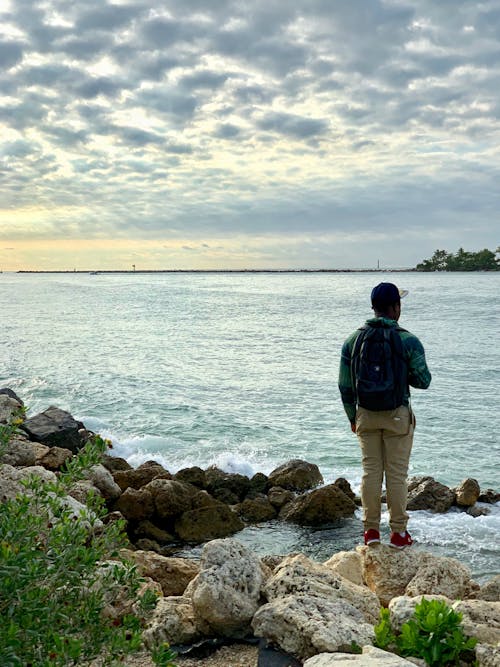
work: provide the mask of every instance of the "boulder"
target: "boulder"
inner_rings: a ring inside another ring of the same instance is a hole
[[[258,472],[250,478],[250,488],[248,492],[247,497],[253,498],[255,495],[266,494],[269,487],[268,478],[264,473]]]
[[[352,500],[355,501],[356,497],[355,493],[353,492],[349,482],[344,478],[340,477],[335,480],[334,483],[341,490]]]
[[[148,519],[139,521],[134,527],[133,532],[135,539],[148,539],[153,541],[158,544],[158,546],[167,544],[175,541],[175,537],[163,529],[157,526]]]
[[[329,568],[346,579],[359,586],[365,585],[363,578],[361,554],[355,551],[342,551],[336,553],[324,563],[325,567]]]
[[[159,464],[153,461],[149,461],[134,469],[117,470],[113,475],[114,480],[123,492],[129,487],[136,489],[140,489],[156,479],[172,479],[172,475]]]
[[[11,396],[5,393],[0,393],[0,423],[5,424],[10,423],[18,411],[22,409],[22,403]]]
[[[155,508],[153,496],[147,488],[135,489],[129,486],[120,496],[116,504],[116,509],[121,512],[126,519],[136,521],[140,521],[153,516]]]
[[[80,480],[76,482],[72,485],[68,491],[68,495],[69,495],[78,501],[83,504],[87,504],[89,497],[90,493],[100,496],[100,491],[93,485],[91,481],[87,479],[88,480]]]
[[[32,442],[30,440],[36,458],[35,465],[41,465],[41,461],[45,455],[49,452],[50,448],[46,445],[40,443]]]
[[[407,508],[409,510],[428,510],[435,513],[442,513],[448,511],[455,501],[455,494],[450,488],[431,478],[426,479],[416,486],[410,485],[409,490]]]
[[[2,458],[2,463],[4,463],[16,467],[32,466],[36,464],[36,450],[33,443],[22,436],[14,435],[7,445]]]
[[[201,635],[196,626],[193,607],[189,599],[181,596],[160,598],[146,629],[142,632],[142,637],[147,648],[152,649],[164,643],[175,645],[190,644],[199,639]]]
[[[303,667],[357,667],[379,667],[414,667],[415,663],[393,653],[387,652],[370,645],[362,646],[362,654],[334,653],[322,653],[309,659],[304,662]]]
[[[66,448],[56,446],[52,446],[49,450],[40,460],[40,465],[49,470],[56,471],[60,470],[68,460],[70,460],[73,456],[72,451]]]
[[[7,464],[0,465],[0,502],[15,499],[18,494],[25,494],[26,490],[20,481],[25,479],[30,475],[35,475],[46,481],[55,482],[57,478],[54,473],[40,466],[31,466],[23,468],[16,468]]]
[[[205,473],[200,467],[194,466],[192,467],[184,468],[178,471],[174,476],[175,480],[191,484],[201,489],[204,489],[206,485],[206,478]]]
[[[121,490],[114,480],[110,472],[101,464],[93,465],[88,472],[88,477],[96,488],[98,489],[105,500],[115,500],[121,496]]]
[[[293,459],[281,465],[272,471],[268,479],[269,487],[278,486],[293,491],[300,492],[315,488],[324,482],[323,478],[317,465],[298,459]]]
[[[299,496],[281,510],[280,515],[280,519],[301,525],[318,526],[337,521],[339,519],[353,516],[356,509],[355,503],[347,496],[335,484],[330,484]]]
[[[374,624],[378,622],[380,606],[377,596],[366,587],[355,585],[331,569],[322,564],[312,561],[303,554],[285,558],[276,568],[264,587],[264,595],[270,601],[290,595],[301,594],[322,598],[332,601],[344,600],[360,611],[367,622]]]
[[[172,519],[179,516],[186,511],[191,509],[192,505],[192,500],[197,491],[192,485],[166,478],[156,478],[151,481],[143,488],[151,494],[153,498],[155,510],[155,514],[162,520]]]
[[[225,504],[221,503],[216,505],[212,505],[191,510],[185,512],[175,521],[174,528],[176,533],[183,541],[193,543],[201,543],[206,541],[229,536],[244,528],[244,524],[236,514]]]
[[[362,613],[345,600],[341,599],[334,600],[303,593],[297,593],[276,599],[260,607],[254,616],[252,624],[255,635],[266,638],[270,642],[278,646],[284,651],[293,655],[301,660],[305,660],[320,652],[352,652],[354,644],[361,645],[372,643],[374,638],[373,628],[365,619]]]
[[[426,553],[422,553],[418,563],[418,570],[406,586],[405,594],[412,597],[428,594],[443,595],[451,599],[465,599],[476,596],[480,586],[471,579],[470,570],[455,559],[446,557],[440,557]]]
[[[247,498],[238,506],[238,513],[242,520],[249,523],[257,523],[270,520],[276,517],[276,510],[265,495]]]
[[[477,501],[480,495],[480,486],[477,480],[471,478],[467,478],[461,482],[461,484],[455,490],[456,504],[460,506],[469,507],[473,506]]]
[[[259,606],[262,587],[268,572],[254,552],[233,539],[211,541],[203,549],[200,561],[200,572],[190,585],[190,593],[197,625],[207,629],[212,634],[228,637],[244,637],[250,630],[250,623]]]
[[[25,420],[21,427],[28,435],[31,440],[36,441],[51,447],[55,446],[68,449],[73,453],[77,452],[83,447],[84,443],[79,431],[84,425],[80,422],[76,421],[68,412],[53,406],[46,410],[30,418]]]
[[[492,489],[487,489],[479,495],[478,501],[490,504],[494,504],[500,501],[500,493],[499,493]]]
[[[361,546],[355,549],[361,555],[363,578],[370,590],[376,594],[382,605],[387,606],[393,597],[404,595],[408,584],[415,575],[418,569],[422,553],[414,549],[395,550],[387,545],[381,544],[369,547]]]
[[[12,389],[4,387],[5,388],[0,388],[0,395],[5,395],[13,399],[18,402],[20,406],[24,406],[24,402],[23,401]]]
[[[493,577],[484,584],[481,587],[476,597],[483,600],[500,602],[500,574]]]
[[[486,516],[490,514],[491,510],[486,507],[480,506],[477,504],[466,508],[465,512],[474,518],[477,518],[481,516]]]
[[[101,460],[103,466],[112,474],[118,471],[131,470],[132,466],[123,458],[114,456],[108,454],[104,454]]]
[[[216,499],[227,504],[236,504],[243,500],[250,489],[250,482],[249,478],[243,475],[235,473],[227,473],[215,467],[210,467],[205,471],[206,485],[206,490]]]
[[[475,650],[477,662],[477,667],[498,667],[500,664],[500,645],[494,646],[491,645],[478,643],[476,646]]]
[[[284,489],[281,487],[275,486],[270,488],[267,495],[269,501],[275,508],[280,509],[295,499],[295,495],[292,491]]]
[[[122,555],[137,565],[139,573],[143,576],[148,577],[160,584],[164,597],[175,596],[182,596],[188,584],[199,573],[199,566],[195,561],[181,558],[167,557],[148,551],[136,550],[138,551],[122,551]]]
[[[445,596],[439,595],[429,595],[414,597],[402,596],[396,596],[389,602],[388,607],[390,614],[390,620],[393,630],[398,634],[401,630],[402,625],[406,622],[413,616],[416,605],[421,601],[422,597],[424,597],[428,600],[437,600],[442,601],[451,606],[452,601]]]

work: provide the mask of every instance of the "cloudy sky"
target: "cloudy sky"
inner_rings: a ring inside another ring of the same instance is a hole
[[[115,0],[0,0],[0,269],[175,268],[282,268],[411,267],[437,249],[496,249],[500,241],[500,0]]]

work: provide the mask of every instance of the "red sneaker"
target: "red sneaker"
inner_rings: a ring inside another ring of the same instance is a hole
[[[413,544],[413,541],[409,533],[406,530],[403,536],[398,532],[392,532],[390,538],[390,546],[397,549],[402,549]]]
[[[367,546],[380,543],[380,534],[378,530],[372,529],[370,529],[364,532],[364,542]]]

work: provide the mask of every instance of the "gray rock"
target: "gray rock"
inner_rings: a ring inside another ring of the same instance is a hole
[[[481,586],[480,590],[477,595],[477,598],[483,600],[500,602],[500,574],[493,577]]]
[[[269,479],[269,487],[278,486],[293,491],[304,491],[315,488],[324,482],[323,478],[317,465],[298,459],[293,459],[281,465],[271,472]]]
[[[194,615],[194,611],[190,600],[181,596],[171,597],[160,598],[157,604],[152,618],[142,636],[146,646],[151,649],[166,642],[170,644],[191,644],[202,636],[196,626]]]
[[[443,595],[451,599],[465,599],[476,596],[480,586],[471,579],[471,571],[454,558],[436,556],[429,553],[422,553],[419,562],[417,571],[406,587],[405,594],[413,597],[426,594]]]
[[[80,450],[84,443],[79,432],[83,425],[77,421],[67,412],[58,408],[52,406],[43,412],[28,419],[23,423],[22,428],[28,435],[30,439],[52,447],[56,446],[67,449],[74,453]]]
[[[5,450],[2,460],[3,463],[16,467],[34,466],[37,461],[36,450],[33,443],[27,439],[17,435],[15,435],[10,440]]]
[[[362,647],[362,654],[358,655],[345,653],[322,653],[309,659],[304,663],[304,667],[387,667],[412,667],[415,663],[393,653],[387,652],[373,646],[368,645]]]
[[[292,491],[284,489],[281,487],[274,486],[269,489],[268,493],[268,497],[269,501],[275,508],[280,509],[286,505],[294,500],[296,496]]]
[[[23,401],[12,389],[4,387],[5,388],[0,388],[0,395],[4,395],[8,396],[16,401],[22,406],[24,406],[24,402]]]
[[[107,500],[115,500],[121,496],[121,490],[114,480],[110,472],[101,464],[98,464],[91,467],[88,474],[88,478],[91,480],[95,487],[99,489],[103,498]]]
[[[5,423],[10,423],[16,412],[22,408],[22,403],[10,396],[4,393],[5,394],[0,394],[0,423],[7,424]]]

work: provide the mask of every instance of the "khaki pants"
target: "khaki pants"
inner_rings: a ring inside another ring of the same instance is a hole
[[[363,471],[361,490],[361,498],[364,512],[363,521],[365,530],[372,529],[379,530],[381,511],[381,494],[384,472],[386,480],[387,504],[390,516],[390,527],[393,532],[404,532],[409,518],[406,511],[407,499],[407,475],[410,455],[412,447],[415,421],[412,413],[408,407],[402,406],[394,410],[375,412],[359,407],[356,416],[356,432],[361,446]]]

